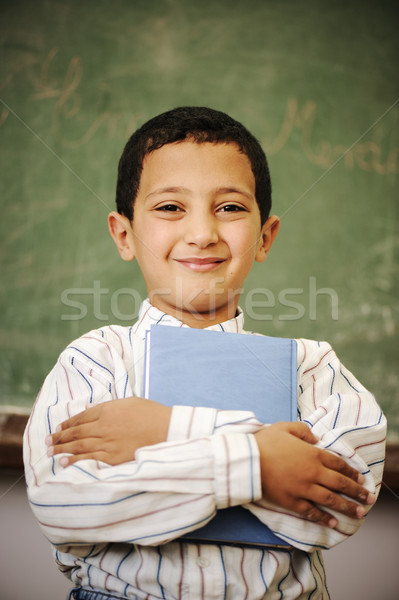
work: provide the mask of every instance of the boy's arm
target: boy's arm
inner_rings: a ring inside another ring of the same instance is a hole
[[[364,477],[344,461],[330,453],[315,446],[317,439],[306,425],[298,423],[279,423],[260,429],[255,437],[260,453],[262,487],[266,498],[275,502],[280,508],[291,509],[305,518],[333,527],[337,524],[336,519],[321,509],[316,508],[315,503],[337,510],[354,518],[362,518],[366,512],[365,508],[348,499],[344,499],[334,492],[340,492],[366,505],[373,503],[374,499],[360,484],[364,482]],[[144,447],[166,442],[169,419],[172,409],[150,400],[139,398],[124,398],[101,404],[75,416],[63,423],[58,432],[47,438],[53,445],[49,447],[48,455],[66,454],[59,459],[62,466],[69,466],[85,459],[100,460],[111,465],[117,465],[131,460],[132,454]]]
[[[260,496],[260,490],[259,483],[260,479],[257,473],[257,453],[252,444],[251,447],[251,440],[252,436],[248,436],[232,435],[231,431],[245,431],[247,426],[248,427],[247,431],[255,431],[259,429],[260,425],[256,421],[251,413],[246,413],[243,411],[212,411],[212,409],[196,409],[196,416],[201,418],[200,420],[203,425],[198,425],[198,419],[196,419],[194,413],[190,413],[187,407],[178,407],[181,409],[184,408],[186,416],[186,421],[185,426],[189,426],[185,430],[189,435],[190,431],[193,435],[201,433],[205,435],[206,431],[203,427],[213,428],[214,433],[219,432],[220,434],[227,433],[227,435],[213,436],[212,445],[212,449],[215,450],[218,448],[218,453],[222,450],[221,454],[225,457],[220,461],[216,461],[221,466],[213,470],[211,476],[215,478],[215,488],[221,484],[220,489],[226,490],[227,481],[225,480],[221,483],[220,479],[219,475],[222,475],[221,479],[223,479],[223,474],[228,472],[231,479],[229,480],[228,485],[230,492],[234,492],[227,501],[229,503],[225,504],[224,503],[228,497],[225,493],[225,500],[219,504],[214,498],[212,503],[208,507],[213,506],[212,510],[225,506],[237,504],[245,504],[249,500],[239,500],[240,493],[237,494],[238,490],[243,487],[242,482],[248,479],[248,483],[254,490],[253,495],[254,499]],[[250,509],[258,515],[259,517],[273,527],[273,520],[276,516],[276,511],[268,509],[267,506],[257,503],[257,505],[251,504]],[[151,456],[151,452],[154,451],[165,450],[167,445],[161,445],[161,447],[145,448],[137,454],[138,461],[136,462],[140,463],[140,460],[146,462],[148,456]],[[229,457],[229,450],[231,443],[234,446],[236,456],[241,446],[240,459],[236,462],[234,462],[234,456]],[[169,494],[180,493],[186,492],[186,484],[183,484],[180,489],[169,487]],[[97,409],[108,408],[105,404],[104,405],[91,409],[85,413],[81,414],[86,418],[91,413],[95,413]],[[194,465],[187,464],[186,476],[182,470],[180,474],[184,481],[184,476],[190,480],[188,473],[193,469]],[[343,512],[347,512],[349,514],[353,513],[353,503],[346,502]],[[345,476],[355,480],[358,474],[352,468],[351,472],[347,471]],[[185,450],[186,446],[183,444],[178,450],[179,462],[183,463],[182,458],[182,454]],[[197,453],[200,447],[203,451],[206,446],[206,442],[211,440],[195,440],[199,443]],[[292,496],[296,483],[292,481],[290,494],[288,496],[288,501],[291,501],[290,496]],[[156,443],[157,439],[144,439],[139,443]],[[303,443],[307,452],[311,447],[313,451],[311,444],[312,442]],[[158,473],[158,478],[156,483],[154,482],[156,486],[160,484],[162,477],[161,473]],[[346,464],[341,462],[339,466],[334,466],[333,470],[336,469],[338,473],[342,468],[342,464]],[[358,492],[359,494],[359,488],[353,489],[351,493],[354,498]],[[142,402],[141,409],[145,406],[145,400],[136,399],[138,403]],[[250,449],[245,458],[245,451],[242,452],[245,446]],[[252,478],[247,477],[249,467],[252,472]],[[188,444],[193,448],[194,441],[192,437]],[[193,526],[193,519],[188,526],[192,529],[195,528],[195,523]],[[277,528],[279,532],[281,530],[284,534],[284,522],[282,527]],[[165,431],[164,422],[163,424],[161,418],[161,430]],[[132,434],[131,444],[133,449],[134,444],[133,439],[135,434]],[[243,475],[245,468],[244,464],[246,460],[247,474]],[[119,403],[123,403],[123,400],[117,400],[110,404]],[[343,509],[338,505],[334,507],[339,510]],[[176,457],[171,455],[170,458],[176,461]],[[295,428],[300,424],[290,424]],[[152,421],[155,425],[155,412]],[[306,506],[303,513],[305,513],[309,510]],[[140,422],[138,422],[138,427],[140,431],[141,426]],[[159,464],[163,463],[157,458],[157,463]],[[314,514],[309,516],[314,518],[318,515]],[[230,465],[230,458],[233,458],[233,462]],[[135,414],[139,415],[142,411],[139,411]],[[197,518],[201,512],[201,508],[200,512],[196,514]],[[287,506],[283,500],[282,505]],[[70,471],[71,467],[69,467],[66,472]],[[151,476],[156,476],[152,471]],[[94,396],[98,397],[98,391]],[[148,407],[152,404],[151,402],[146,406]],[[58,462],[56,459],[56,463],[58,466],[59,456],[58,458]],[[85,463],[79,462],[79,466]],[[166,472],[164,466],[163,475]],[[157,498],[160,500],[161,498],[158,494]],[[280,510],[279,518],[281,519],[281,512]],[[288,515],[285,521],[289,521]],[[241,496],[246,492],[243,490]],[[187,522],[189,519],[189,515],[187,515]],[[178,533],[172,536],[177,537]],[[65,390],[65,386],[60,385]],[[208,419],[204,418],[208,414]],[[198,527],[199,520],[197,520],[197,525]],[[269,428],[272,431],[273,426]],[[292,434],[291,432],[291,437],[295,437]],[[124,387],[126,392],[126,384]],[[239,470],[243,467],[243,471]],[[165,535],[163,531],[161,535]],[[151,541],[148,543],[156,543]],[[330,456],[327,452],[324,453]],[[93,389],[91,393],[93,396]],[[182,414],[180,409],[180,415]],[[113,413],[109,413],[110,416]],[[59,419],[60,422],[63,419]],[[235,468],[238,466],[239,464],[239,468]],[[151,488],[153,489],[155,492],[155,488]],[[214,463],[215,468],[216,463]]]
[[[365,515],[365,508],[355,503],[352,499],[367,505],[373,503],[373,496],[368,494],[360,484],[364,478],[344,461],[330,453],[315,446],[317,439],[306,425],[297,423],[280,423],[262,429],[254,436],[259,447],[263,490],[266,498],[276,503],[280,509],[287,509],[298,513],[302,517],[332,527],[336,527],[337,521],[327,512],[315,506],[316,501],[321,507],[327,507],[358,519]],[[163,442],[166,438],[171,409],[152,401],[139,398],[125,398],[101,404],[73,417],[62,424],[60,431],[51,436],[51,454],[71,453],[60,458],[60,464],[67,466],[82,460],[93,459],[116,465],[131,460],[132,453],[142,447]],[[241,428],[244,422],[249,422],[255,428],[255,419],[248,413],[237,411],[223,411],[225,430],[237,429],[238,421],[241,416]],[[209,417],[207,409],[198,408],[185,412],[193,418],[188,423],[193,423],[195,414]],[[338,494],[344,492],[348,498],[344,499]],[[194,429],[193,434],[201,432]],[[219,411],[215,416],[221,417]],[[185,430],[190,433],[190,427]]]
[[[314,450],[328,451],[333,459],[337,457],[344,459],[346,463],[363,475],[365,488],[377,498],[381,485],[385,451],[386,427],[386,420],[373,395],[366,390],[349,371],[344,368],[329,345],[305,340],[298,340],[299,367],[298,372],[299,395],[298,404],[301,419],[319,439]],[[270,527],[296,546],[305,550],[331,547],[344,540],[357,531],[364,520],[343,514],[325,504],[326,509],[336,521],[334,529],[327,528],[303,519],[292,511],[282,511],[275,496],[268,497],[268,484],[264,481],[264,498],[249,507],[253,513]],[[269,462],[267,445],[260,439],[262,472],[273,470],[273,466]],[[316,502],[314,507],[310,506],[308,516],[313,519],[321,507]],[[299,468],[306,470],[315,466],[306,460]],[[334,488],[344,500],[346,495],[345,489]]]
[[[167,441],[185,441],[203,438],[216,434],[241,433],[254,433],[260,430],[263,426],[250,411],[221,411],[210,408],[181,406],[168,407],[152,400],[136,397],[129,397],[87,406],[85,411],[77,414],[58,425],[55,432],[46,438],[48,455],[67,454],[60,459],[60,465],[68,466],[80,460],[91,459],[100,460],[111,465],[115,465],[132,460],[136,451],[143,447]]]
[[[178,537],[213,518],[217,509],[250,502],[261,497],[258,450],[254,438],[244,433],[178,442],[155,443],[136,452],[135,461],[133,440],[130,460],[112,466],[99,459],[81,460],[64,469],[60,463],[65,454],[47,454],[46,438],[55,432],[58,425],[77,414],[89,414],[85,409],[88,404],[121,402],[124,395],[132,396],[134,371],[124,364],[123,356],[105,341],[96,340],[94,344],[103,344],[101,353],[96,347],[95,360],[90,358],[89,348],[80,342],[64,352],[56,366],[45,382],[34,407],[24,435],[24,457],[28,496],[33,510],[46,536],[60,550],[72,545],[108,542],[125,542],[156,545]]]

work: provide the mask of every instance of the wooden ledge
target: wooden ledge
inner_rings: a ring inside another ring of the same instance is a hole
[[[19,468],[23,467],[22,452],[22,438],[30,413],[30,409],[5,406],[0,407],[0,467],[15,467]]]
[[[22,449],[22,441],[23,433],[29,417],[30,409],[5,406],[0,408],[0,467],[23,468]],[[399,443],[387,443],[387,453],[383,481],[385,487],[399,493]]]

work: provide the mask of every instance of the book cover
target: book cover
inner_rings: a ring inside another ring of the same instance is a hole
[[[296,420],[297,406],[297,378],[296,341],[291,339],[159,325],[152,325],[146,336],[144,379],[144,396],[169,406],[177,405],[200,406],[232,410],[252,410],[260,422],[267,423]],[[182,538],[203,543],[229,543],[259,546],[289,546],[246,509],[240,506],[219,510],[216,516],[205,526],[187,534]]]

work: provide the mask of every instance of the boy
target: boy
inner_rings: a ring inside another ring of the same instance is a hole
[[[321,552],[356,532],[381,485],[386,421],[374,399],[340,363],[328,344],[298,339],[298,413],[300,422],[264,426],[249,412],[175,406],[171,409],[143,397],[144,335],[151,324],[198,327],[245,334],[238,302],[242,286],[254,260],[264,262],[278,231],[279,219],[270,215],[270,181],[266,158],[258,142],[243,126],[224,114],[207,108],[185,107],[167,112],[147,122],[129,140],[120,161],[117,190],[117,211],[109,214],[109,229],[123,260],[137,259],[150,297],[142,305],[137,323],[132,327],[109,326],[85,335],[65,349],[41,390],[25,433],[24,453],[29,500],[42,529],[53,545],[57,564],[74,582],[73,599],[134,598],[197,599],[328,598]],[[214,516],[216,510],[242,504],[293,546],[288,550],[183,543],[179,538]]]

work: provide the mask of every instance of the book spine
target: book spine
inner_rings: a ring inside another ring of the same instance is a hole
[[[149,382],[150,372],[149,374],[150,368],[150,330],[146,331],[144,351],[144,387],[143,394],[144,398],[149,399]]]

